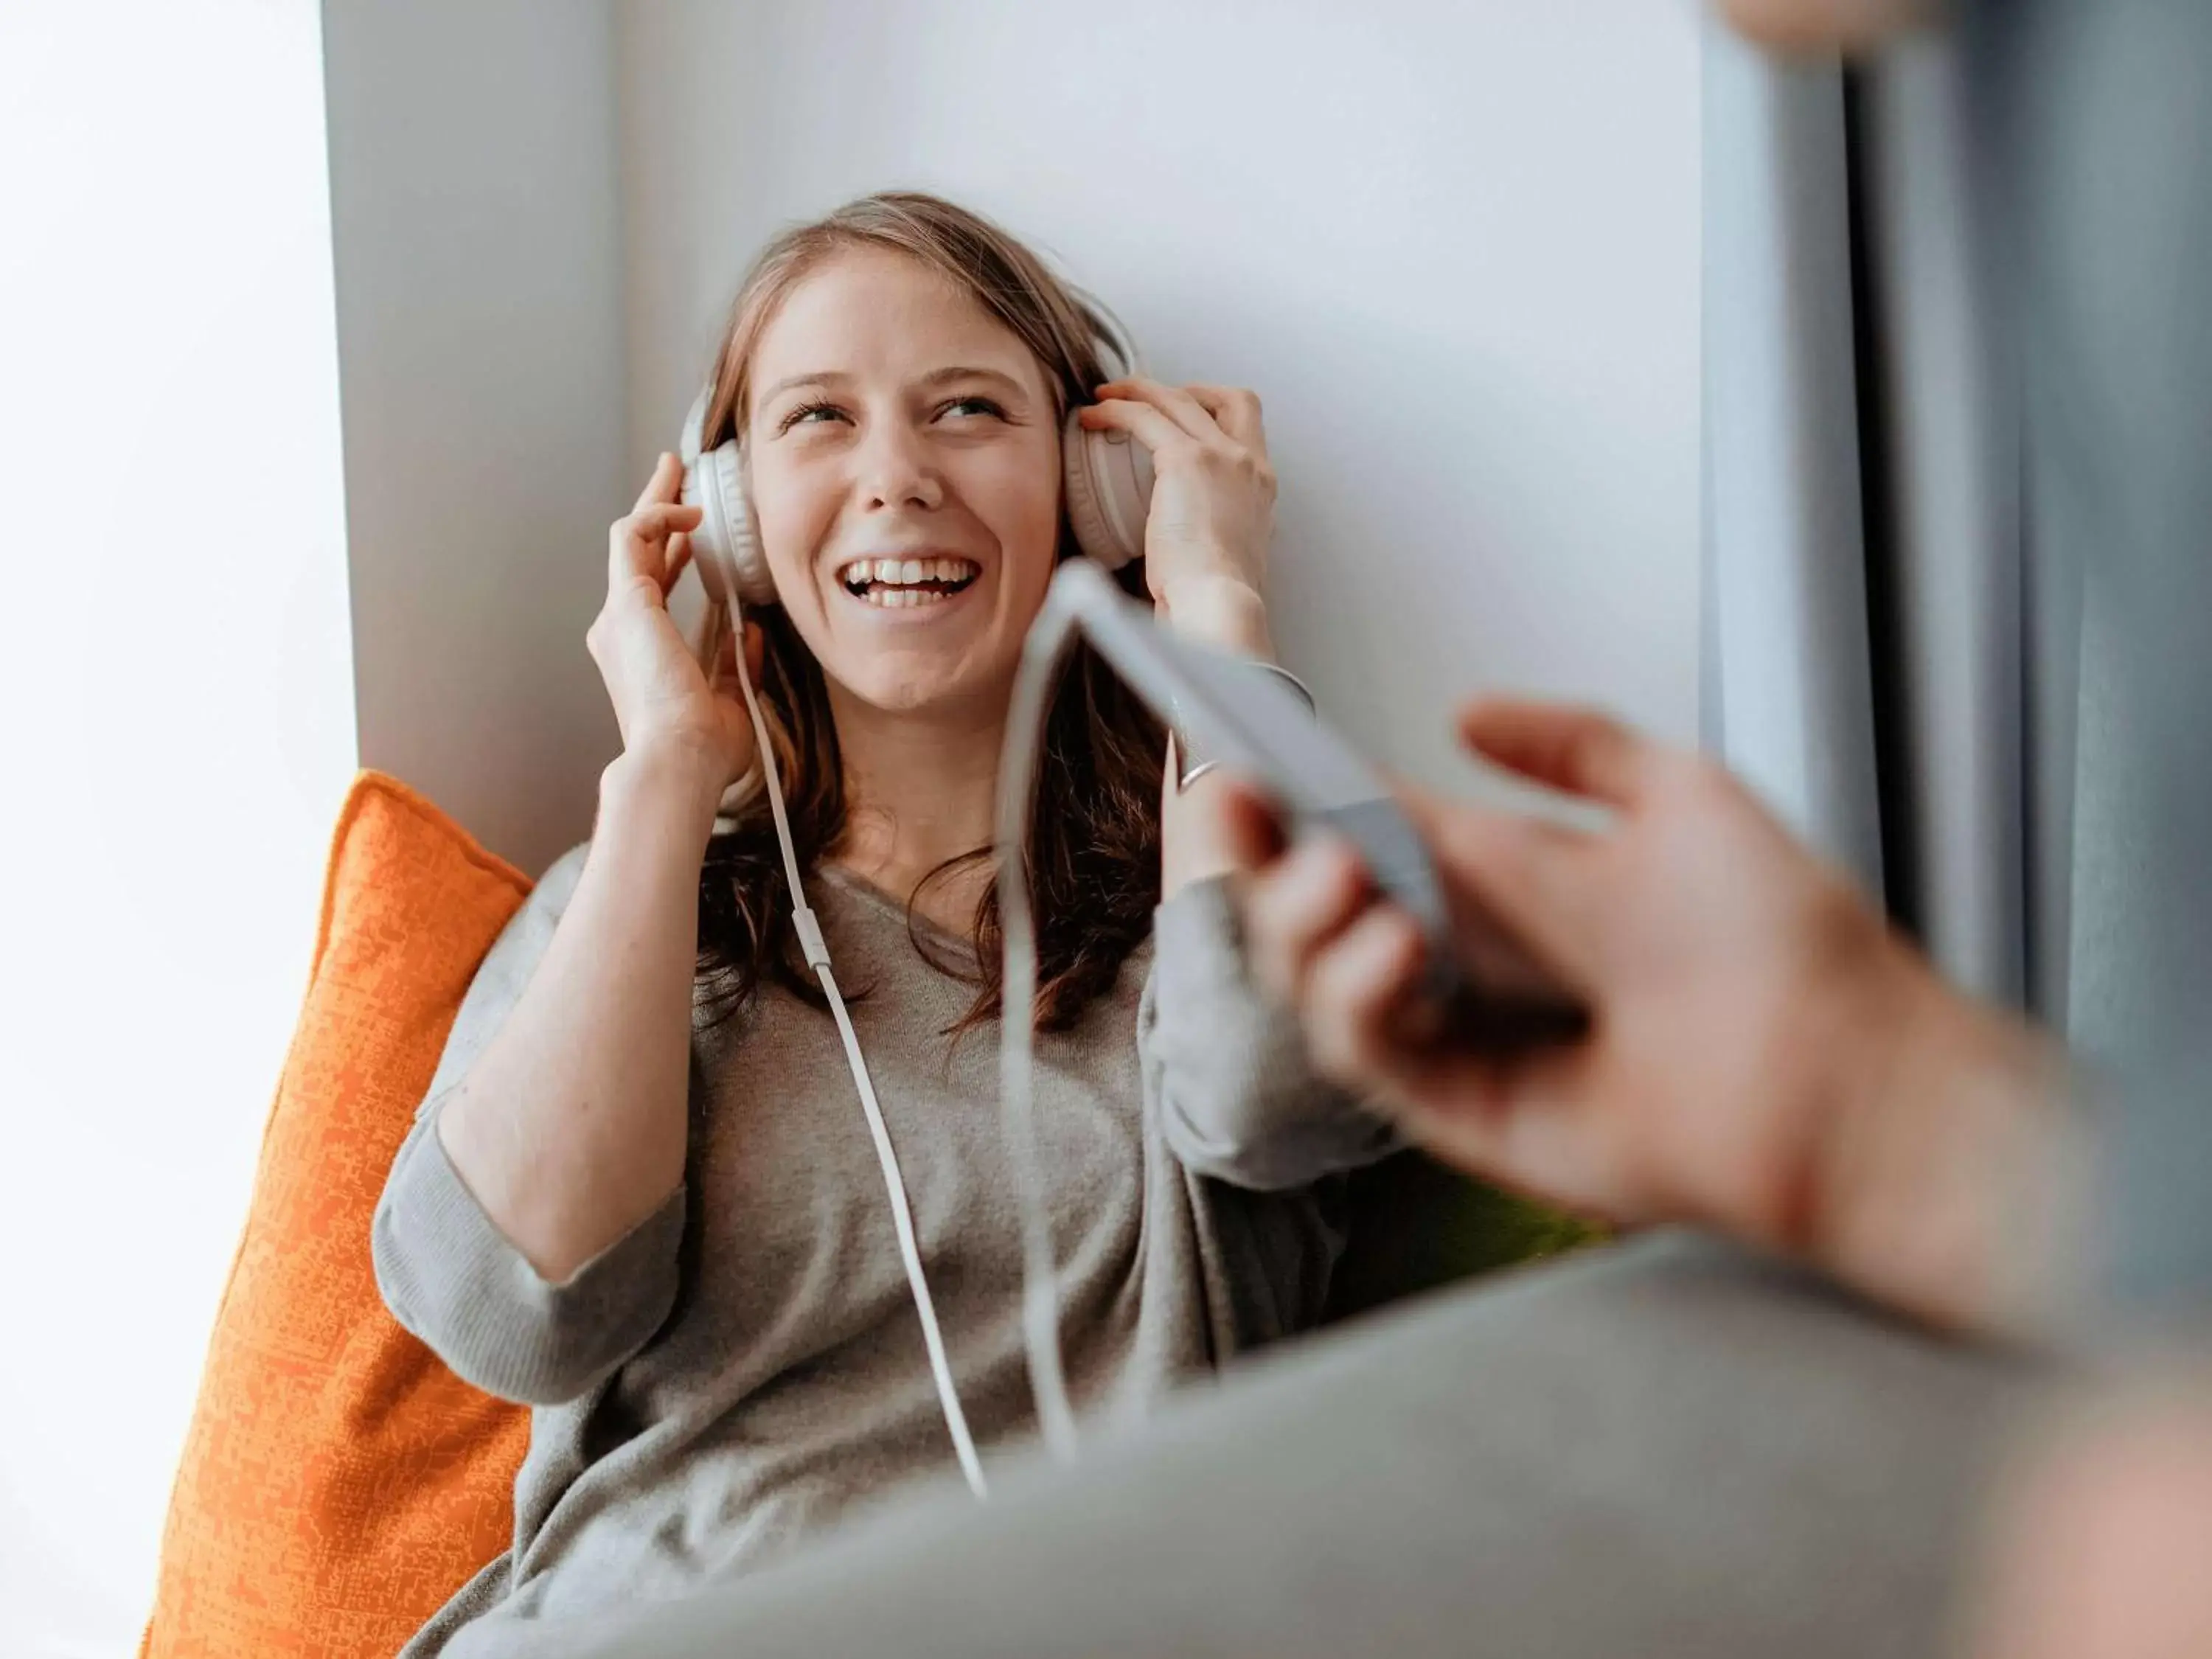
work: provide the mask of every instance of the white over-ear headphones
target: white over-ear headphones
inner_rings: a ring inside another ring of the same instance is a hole
[[[684,467],[681,501],[702,508],[702,523],[690,535],[695,562],[711,600],[757,605],[775,603],[775,590],[759,544],[757,522],[746,499],[740,442],[734,438],[702,453],[702,432],[713,390],[711,383],[698,396],[687,418],[680,446]],[[1122,432],[1085,429],[1071,409],[1062,432],[1063,479],[1069,520],[1081,550],[1111,570],[1139,556],[1154,474],[1149,452]]]

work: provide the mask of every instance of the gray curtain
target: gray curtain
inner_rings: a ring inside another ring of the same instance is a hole
[[[2123,1083],[2110,1213],[2115,1289],[2128,1308],[2212,1323],[2212,5],[2193,0],[1988,0],[1970,16],[1978,128],[1986,133],[2004,219],[1996,260],[2019,323],[2033,533],[2082,585],[2070,1030],[2076,1043],[2114,1068]]]
[[[1714,29],[1706,61],[1706,738],[1816,845],[1850,869],[1959,983],[2063,1023],[2072,721],[2055,719],[2026,665],[2076,629],[2033,578],[2023,528],[2018,407],[1985,302],[1964,89],[1949,40],[1919,41],[1876,65],[1778,64]]]
[[[1714,30],[1706,58],[1705,738],[1819,848],[1850,867],[1955,981],[2039,1017],[2124,1082],[2112,1206],[2118,1286],[2133,1303],[2212,1302],[2212,15],[2202,0],[2011,0],[1966,8],[1959,27],[1863,65],[1774,64]]]

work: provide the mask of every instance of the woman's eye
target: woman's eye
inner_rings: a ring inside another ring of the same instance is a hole
[[[977,412],[1004,419],[1004,412],[1001,407],[991,398],[979,395],[954,400],[944,406],[941,414],[968,412]]]
[[[836,405],[824,402],[803,405],[788,412],[777,425],[779,434],[801,424],[823,424],[824,421],[817,417],[843,417],[843,411]]]

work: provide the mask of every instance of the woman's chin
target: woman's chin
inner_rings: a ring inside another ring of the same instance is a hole
[[[887,714],[941,714],[970,708],[1003,707],[1010,688],[1012,663],[1002,666],[965,654],[950,660],[944,653],[892,647],[872,654],[866,663],[853,665],[853,672],[836,676],[856,699]]]

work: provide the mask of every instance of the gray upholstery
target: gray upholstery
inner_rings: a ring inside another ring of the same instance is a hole
[[[997,1469],[993,1502],[979,1508],[952,1486],[899,1504],[817,1550],[740,1583],[565,1632],[544,1650],[576,1656],[901,1655],[902,1659],[1042,1659],[1073,1655],[1305,1656],[1487,1654],[1619,1659],[1626,1655],[1875,1659],[1936,1649],[1975,1505],[2011,1428],[2048,1386],[2021,1361],[1950,1345],[1869,1312],[1796,1273],[1703,1240],[1668,1235],[1412,1303],[1260,1362],[1128,1435],[1091,1442],[1073,1471],[1023,1458]]]

